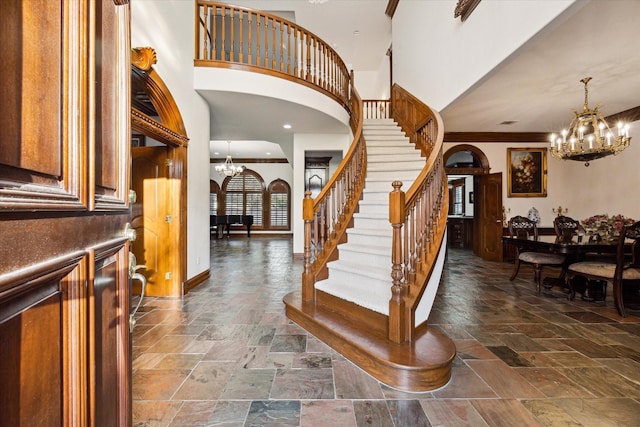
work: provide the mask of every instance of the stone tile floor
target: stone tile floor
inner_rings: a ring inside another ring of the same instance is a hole
[[[149,298],[144,301],[133,336],[133,426],[403,426],[640,426],[640,312],[634,311],[626,318],[619,317],[610,298],[604,303],[588,303],[578,297],[570,303],[560,289],[554,288],[541,297],[535,296],[531,270],[523,266],[517,279],[510,283],[511,264],[484,261],[464,250],[449,250],[442,282],[429,321],[431,326],[440,328],[456,342],[457,354],[451,380],[444,388],[424,393],[404,393],[382,385],[285,317],[282,296],[300,286],[301,261],[293,260],[290,237],[234,237],[211,241],[211,278],[182,298]]]

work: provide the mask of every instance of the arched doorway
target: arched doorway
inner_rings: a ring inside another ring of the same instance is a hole
[[[476,255],[488,260],[502,261],[502,173],[491,174],[489,162],[483,151],[475,146],[467,144],[462,144],[451,147],[443,154],[446,175],[457,178],[450,186],[452,192],[450,200],[454,203],[464,203],[463,216],[452,215],[450,223],[452,235],[455,244],[471,239],[470,245]],[[460,187],[462,182],[461,177],[471,177],[471,189],[466,183],[470,179],[466,179],[461,201]],[[458,213],[462,211],[458,209],[453,212]]]
[[[131,49],[131,119],[132,137],[131,160],[131,188],[136,192],[136,200],[132,205],[132,225],[137,233],[137,239],[132,245],[132,251],[136,256],[138,264],[144,264],[147,268],[142,271],[147,278],[147,296],[177,296],[185,294],[186,266],[186,165],[188,140],[180,112],[169,90],[152,66],[156,61],[156,53],[151,47]]]

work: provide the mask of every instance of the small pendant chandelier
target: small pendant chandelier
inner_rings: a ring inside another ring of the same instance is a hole
[[[585,162],[585,166],[589,166],[590,161],[610,155],[614,155],[622,151],[630,145],[629,125],[619,121],[615,135],[611,130],[597,107],[590,109],[588,105],[588,92],[587,85],[592,77],[585,77],[580,82],[584,84],[585,98],[582,112],[575,111],[575,117],[570,124],[569,129],[563,129],[558,137],[555,133],[550,136],[551,145],[550,150],[551,155],[559,159],[581,161]]]
[[[230,154],[230,141],[227,141],[228,145],[228,151],[225,162],[216,166],[215,165],[215,169],[219,174],[223,176],[232,177],[237,175],[241,173],[245,170],[245,166],[235,166],[233,163],[232,158]]]

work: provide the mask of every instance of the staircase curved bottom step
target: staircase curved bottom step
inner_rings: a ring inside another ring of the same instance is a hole
[[[419,328],[413,341],[399,344],[389,341],[384,332],[368,329],[366,326],[314,302],[302,302],[300,290],[286,295],[283,300],[285,304],[287,317],[341,354],[376,379],[392,388],[409,392],[418,392],[433,391],[446,385],[451,377],[451,369],[456,353],[455,345],[451,339],[439,331],[427,326]]]

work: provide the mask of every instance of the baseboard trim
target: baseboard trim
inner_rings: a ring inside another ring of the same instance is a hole
[[[210,278],[210,268],[201,273],[189,279],[183,283],[183,295],[186,295],[189,291],[193,289]]]

